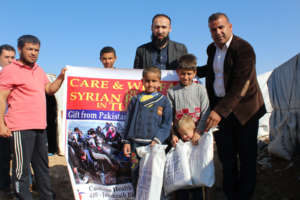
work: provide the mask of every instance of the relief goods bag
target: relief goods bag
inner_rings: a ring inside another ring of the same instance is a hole
[[[190,142],[182,142],[180,139],[175,148],[172,148],[168,154],[165,167],[164,180],[164,189],[166,196],[175,190],[199,187],[203,186],[212,187],[215,181],[215,177],[213,157],[213,136],[211,131],[210,131],[203,134],[199,140],[198,145],[194,145]]]
[[[167,145],[161,145],[157,144],[152,147],[148,146],[144,146],[136,148],[137,154],[141,158],[139,166],[139,176],[137,185],[136,196],[136,200],[159,200],[161,196],[163,181],[164,168],[166,159],[165,148],[166,150]]]

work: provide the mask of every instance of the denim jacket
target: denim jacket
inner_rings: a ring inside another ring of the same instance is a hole
[[[133,141],[143,143],[149,143],[154,140],[159,144],[164,143],[169,136],[171,128],[172,120],[172,111],[171,106],[167,98],[160,93],[159,94],[150,99],[143,102],[139,101],[141,93],[133,97],[132,98],[128,107],[127,113],[127,117],[125,123],[125,127],[124,142],[129,143]]]

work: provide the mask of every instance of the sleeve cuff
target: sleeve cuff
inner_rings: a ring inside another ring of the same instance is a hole
[[[161,144],[161,141],[156,137],[154,137],[153,140],[154,141],[158,144]]]

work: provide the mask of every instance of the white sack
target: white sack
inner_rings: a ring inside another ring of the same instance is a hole
[[[190,157],[190,165],[192,180],[194,186],[203,186],[212,187],[214,183],[215,179],[213,156],[214,152],[213,151],[213,136],[211,131],[208,132],[203,134],[201,138],[199,139],[198,144],[197,146],[193,146],[190,142],[188,147],[189,147],[191,152]]]
[[[136,148],[137,153],[141,158],[139,166],[139,177],[137,186],[136,197],[137,200],[159,200],[161,196],[164,168],[166,159],[165,150],[168,145],[161,145],[157,144],[152,147],[148,146],[144,146]]]
[[[189,157],[187,151],[188,148],[185,147],[188,145],[181,140],[178,140],[180,141],[176,144],[176,148],[172,148],[168,153],[166,157],[166,162],[164,176],[164,191],[166,195],[170,194],[172,192],[192,185],[192,180],[191,173],[189,167]]]
[[[211,131],[203,134],[199,140],[198,145],[194,145],[190,142],[185,142],[185,143],[180,140],[177,144],[175,149],[173,149],[167,154],[167,158],[165,170],[164,185],[164,190],[166,195],[176,190],[181,189],[185,189],[197,187],[206,186],[210,187],[214,184],[215,178],[214,170],[213,153],[213,136]],[[181,167],[183,169],[180,171]],[[179,179],[182,177],[182,180]]]

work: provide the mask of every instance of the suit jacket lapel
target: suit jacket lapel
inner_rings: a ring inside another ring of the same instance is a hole
[[[231,52],[230,47],[229,47],[226,54],[224,61],[224,67],[223,71],[224,83],[225,90],[226,92],[226,87],[228,80],[231,69],[230,65],[231,57]]]
[[[224,61],[224,71],[223,69],[224,77],[224,86],[226,91],[226,88],[227,84],[229,77],[229,76],[231,73],[231,71],[233,67],[233,59],[232,61],[233,55],[232,56],[233,52],[233,49],[236,41],[236,37],[234,35],[232,39],[232,40],[226,54]]]
[[[145,66],[151,66],[152,64],[152,54],[153,48],[151,43],[148,45],[150,45],[149,48],[146,48],[145,63],[144,67]]]
[[[175,60],[175,47],[174,43],[170,40],[169,39],[168,46],[168,62],[167,60],[168,64],[169,65],[170,65],[170,61],[173,60]]]
[[[207,72],[213,76],[210,77],[213,77],[213,81],[212,79],[213,82],[215,78],[214,70],[213,69],[213,64],[214,58],[216,51],[216,47],[213,45],[211,49],[210,48],[209,56],[210,54],[208,62],[208,66],[212,66],[209,68],[209,72]]]

